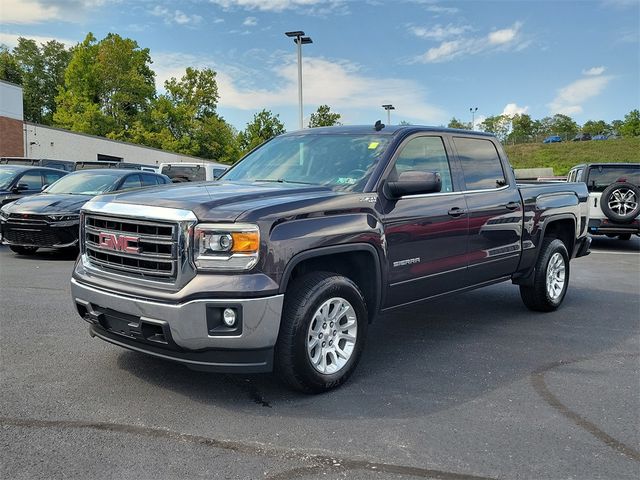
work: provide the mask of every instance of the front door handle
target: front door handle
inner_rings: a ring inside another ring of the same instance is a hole
[[[518,202],[510,202],[505,205],[505,207],[509,210],[515,210],[519,208],[520,207],[520,203]]]
[[[448,215],[454,217],[458,217],[464,214],[465,214],[465,210],[461,208],[457,207],[453,207],[448,211]]]

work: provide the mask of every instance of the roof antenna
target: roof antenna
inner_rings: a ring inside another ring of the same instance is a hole
[[[378,132],[385,128],[385,124],[381,123],[381,121],[379,120],[377,120],[374,126],[375,130]]]

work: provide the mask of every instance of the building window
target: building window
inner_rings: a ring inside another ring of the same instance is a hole
[[[114,162],[122,162],[123,158],[104,154],[97,154],[97,161]]]

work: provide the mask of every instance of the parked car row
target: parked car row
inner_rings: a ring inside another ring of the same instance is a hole
[[[615,134],[600,134],[593,136],[588,133],[580,133],[573,137],[572,141],[581,141],[600,140],[604,140],[615,139],[620,138]],[[542,143],[546,144],[553,143],[559,143],[563,141],[562,137],[558,135],[552,135],[545,138]]]
[[[0,167],[0,179],[4,172],[25,172],[13,174],[18,178],[11,181],[8,195],[18,195],[36,190],[36,180],[39,175],[42,183],[51,178],[50,184],[43,189],[41,182],[35,193],[4,204],[0,211],[0,238],[15,252],[21,254],[33,254],[40,248],[76,249],[78,244],[80,209],[85,203],[97,195],[126,190],[170,184],[171,180],[165,175],[126,169],[105,169],[81,170],[70,173],[64,171],[45,168],[32,168],[7,165]],[[34,190],[27,190],[28,184],[29,179],[34,179],[30,186]]]

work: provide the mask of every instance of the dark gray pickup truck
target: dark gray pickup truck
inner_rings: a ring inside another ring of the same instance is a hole
[[[215,183],[170,186],[98,197],[84,205],[81,221],[81,252],[71,280],[72,297],[80,316],[89,322],[91,335],[131,350],[182,363],[194,369],[229,372],[265,372],[274,369],[293,388],[318,393],[343,383],[354,370],[365,344],[368,324],[381,312],[446,295],[509,280],[518,285],[526,307],[545,312],[560,307],[569,285],[570,259],[589,252],[587,190],[585,183],[518,185],[501,145],[493,136],[476,132],[412,126],[373,126],[320,128],[289,133],[270,140],[247,155]]]

